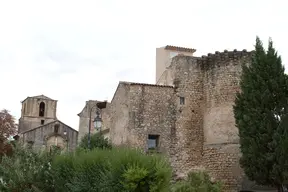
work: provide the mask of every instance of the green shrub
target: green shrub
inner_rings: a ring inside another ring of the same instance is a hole
[[[91,134],[90,139],[90,149],[98,148],[103,149],[111,149],[112,147],[111,143],[110,143],[106,137],[105,139],[103,135],[99,133],[94,133],[96,134]],[[88,149],[88,134],[87,134],[82,137],[84,138],[81,138],[81,143],[80,141],[79,147],[84,149]]]
[[[212,183],[208,174],[204,172],[192,172],[188,174],[188,176],[187,180],[178,182],[172,187],[172,192],[221,192],[222,190],[222,186],[220,182]]]
[[[0,164],[0,177],[2,178],[0,184],[0,191],[7,192],[16,192],[45,191],[49,191],[53,192],[53,175],[51,171],[51,162],[54,155],[53,153],[49,153],[45,151],[40,152],[36,152],[31,149],[24,148],[18,145],[17,144],[13,150],[13,155],[9,157],[4,155]]]
[[[140,192],[144,191],[157,192],[164,192],[169,191],[169,187],[171,176],[171,169],[169,164],[166,159],[158,155],[148,156],[136,150],[126,149],[116,149],[108,150],[95,149],[91,151],[78,151],[72,155],[61,155],[55,158],[52,165],[54,173],[56,191],[69,191],[77,192],[84,191],[115,192],[113,191],[122,192]]]

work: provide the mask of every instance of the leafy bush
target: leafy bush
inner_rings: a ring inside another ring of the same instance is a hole
[[[56,191],[69,191],[74,192],[87,191],[108,192],[106,191],[128,192],[140,192],[145,191],[156,192],[169,191],[169,188],[171,176],[171,169],[169,163],[162,157],[157,155],[149,156],[135,150],[120,148],[122,149],[103,150],[99,149],[95,149],[91,151],[79,151],[75,154],[63,155],[58,156],[53,162],[52,166],[54,171]]]
[[[9,157],[4,155],[0,164],[0,175],[1,179],[0,186],[0,191],[5,192],[16,192],[45,191],[53,191],[53,175],[51,171],[51,162],[54,155],[53,153],[49,153],[45,151],[40,152],[36,152],[31,149],[27,149],[20,146],[16,145],[13,150],[13,154]]]
[[[107,138],[103,138],[105,137],[103,135],[99,133],[94,133],[96,134],[91,134],[90,139],[90,149],[98,148],[103,149],[111,149],[112,147],[112,146],[109,142]],[[88,134],[86,134],[81,140],[80,144],[79,146],[84,149],[88,149]]]
[[[222,186],[220,182],[212,183],[208,174],[204,172],[192,172],[188,174],[188,176],[187,180],[178,182],[172,187],[172,192],[221,192],[222,190]]]

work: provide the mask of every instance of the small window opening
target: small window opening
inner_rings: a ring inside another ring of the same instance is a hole
[[[45,122],[45,120],[41,120],[41,124],[42,126]]]
[[[43,102],[41,102],[39,108],[39,116],[42,117],[44,116],[45,110],[45,103]]]
[[[59,125],[58,124],[54,126],[54,133],[58,133],[59,129]]]
[[[157,150],[159,147],[159,137],[161,136],[157,135],[148,135],[148,150]]]
[[[26,112],[26,103],[24,103],[23,112],[24,115]]]
[[[184,97],[180,97],[180,105],[184,105],[185,103],[185,98]]]

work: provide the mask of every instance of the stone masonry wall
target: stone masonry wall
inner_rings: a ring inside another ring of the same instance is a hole
[[[79,117],[79,131],[78,142],[79,144],[84,135],[88,133],[89,131],[89,124],[90,110],[91,112],[91,122],[90,120],[91,126],[91,134],[93,134],[97,132],[97,131],[94,127],[93,123],[94,119],[96,116],[96,111],[97,109],[96,104],[102,101],[92,100],[88,100],[90,101],[86,101],[85,107],[83,109],[78,115]],[[106,108],[102,109],[101,112],[101,117],[103,122],[102,125],[101,129],[102,131],[110,127],[109,126],[108,124],[111,122],[109,120],[110,116],[109,111],[109,107],[110,103],[107,103],[107,104]]]
[[[226,51],[222,53],[209,54],[202,57],[177,56],[173,58],[171,65],[167,70],[169,70],[170,77],[173,81],[174,87],[170,86],[166,86],[124,82],[120,83],[111,103],[110,116],[110,136],[113,144],[119,145],[123,144],[147,150],[147,144],[148,134],[155,134],[160,135],[160,147],[163,153],[167,153],[176,174],[181,177],[186,175],[189,171],[206,169],[213,178],[224,182],[225,191],[236,191],[240,185],[243,173],[239,165],[240,152],[239,147],[238,131],[235,125],[233,111],[233,106],[236,92],[239,90],[239,84],[242,64],[249,64],[251,56],[251,52],[234,50],[230,52]],[[184,103],[180,104],[180,101],[184,99]]]
[[[174,84],[176,92],[175,105],[176,103],[176,132],[175,136],[172,141],[174,145],[174,163],[176,167],[176,174],[181,177],[186,175],[189,171],[203,169],[202,165],[203,129],[203,73],[200,66],[198,65],[196,57],[182,56],[177,56],[173,58],[172,64],[170,70],[173,75],[174,79]],[[180,103],[180,98],[184,99],[184,103]]]
[[[239,85],[241,73],[241,65],[248,62],[247,59],[249,55],[247,52],[235,51],[230,52],[218,53],[214,55],[210,55],[199,60],[199,64],[203,66],[204,78],[204,94],[205,100],[204,123],[204,136],[206,144],[211,144],[227,142],[231,143],[238,143],[238,131],[235,126],[233,110],[232,105],[233,107],[236,92],[239,90]]]
[[[175,98],[176,108],[176,138],[173,140],[176,152],[174,159],[176,169],[179,174],[186,175],[190,170],[205,169],[210,173],[213,178],[224,182],[225,189],[229,191],[236,190],[241,181],[242,172],[239,165],[239,158],[240,152],[238,142],[238,131],[235,126],[233,110],[233,106],[236,92],[239,90],[239,84],[241,73],[241,64],[249,64],[252,53],[245,51],[237,51],[235,50],[231,52],[225,51],[223,53],[217,52],[201,58],[182,56],[178,56],[174,58],[171,65],[168,69],[173,79],[177,97]],[[185,97],[185,102],[184,106],[179,104],[180,97]]]
[[[205,165],[205,169],[209,171],[209,173],[213,180],[221,180],[223,183],[224,190],[229,192],[236,191],[234,192],[241,190],[242,176],[243,172],[239,164],[240,154],[239,144],[227,144],[229,145],[222,144],[218,144],[210,145],[205,145],[203,153],[204,154],[203,159],[203,164]]]
[[[159,148],[160,152],[164,153],[169,155],[170,151],[171,143],[171,135],[175,133],[175,116],[174,109],[175,111],[174,98],[174,90],[172,86],[151,85],[147,84],[130,83],[129,108],[129,133],[130,133],[128,141],[129,145],[142,149],[145,151],[148,149],[148,144],[147,142],[149,134],[154,135],[159,135]]]
[[[233,106],[236,92],[239,91],[239,85],[241,73],[241,65],[250,63],[251,54],[245,51],[237,51],[235,50],[230,52],[226,51],[222,53],[216,52],[215,54],[211,54],[198,60],[198,64],[202,66],[204,77],[204,97],[205,103],[203,116],[204,120],[204,145],[203,160],[205,168],[210,172],[212,177],[218,180],[222,180],[224,182],[225,190],[230,191],[237,191],[240,185],[241,181],[242,172],[239,165],[240,152],[238,142],[239,144],[238,131],[235,125],[233,110]]]

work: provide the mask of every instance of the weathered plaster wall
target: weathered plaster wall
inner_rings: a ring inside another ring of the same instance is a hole
[[[130,87],[127,83],[120,82],[115,93],[108,110],[109,110],[110,114],[110,122],[108,126],[110,127],[110,137],[112,144],[117,145],[127,145],[127,140],[130,135],[127,131],[128,126],[129,122],[129,93]]]
[[[105,108],[101,110],[102,126],[101,131],[105,139],[106,137],[109,141],[110,139],[110,122],[111,124],[110,120],[111,116],[110,115],[111,103],[107,103],[106,108]]]
[[[31,129],[36,127],[41,126],[41,120],[44,120],[46,125],[48,123],[55,121],[54,120],[56,119],[52,119],[48,118],[49,119],[43,118],[38,118],[34,117],[36,118],[30,117],[24,117],[19,119],[19,131],[20,133]]]
[[[88,100],[90,101],[86,101],[85,105],[82,111],[78,114],[79,118],[79,127],[78,129],[79,133],[78,142],[79,144],[81,140],[84,135],[88,133],[89,129],[89,124],[90,110],[91,112],[91,122],[90,120],[91,126],[91,133],[93,134],[99,131],[94,128],[94,126],[93,121],[96,116],[96,112],[97,108],[96,105],[98,102],[102,102],[103,101],[92,100]],[[110,121],[109,107],[110,103],[107,103],[107,104],[106,108],[105,108],[100,111],[102,120],[103,121],[101,130],[103,131],[104,130],[109,129],[109,125],[108,125]],[[106,137],[109,137],[109,134],[106,134]]]
[[[21,118],[19,120],[19,132],[21,132],[37,127],[41,125],[41,120],[43,120],[45,124],[53,121],[56,120],[57,101],[55,100],[48,99],[44,99],[37,97],[28,97],[22,104],[21,114]],[[43,118],[39,116],[39,107],[41,102],[45,102],[45,110]]]
[[[22,142],[26,143],[29,142],[33,142],[33,148],[38,149],[42,149],[44,144],[46,147],[47,141],[50,137],[55,135],[54,132],[54,128],[56,124],[59,125],[58,132],[58,134],[55,134],[65,139],[66,141],[68,138],[68,146],[69,150],[71,150],[75,149],[77,145],[77,141],[78,133],[77,131],[62,123],[58,121],[57,121],[50,123],[23,133],[22,138]],[[64,130],[66,130],[67,134],[65,136],[64,134]]]
[[[173,86],[173,78],[171,73],[171,69],[170,71],[168,66],[168,70],[166,70],[164,71],[160,77],[157,82],[158,85],[168,85]]]
[[[194,49],[184,48],[172,46],[166,46],[164,47],[156,48],[156,84],[169,85],[170,85],[171,82],[169,76],[169,70],[167,70],[167,66],[168,68],[171,64],[171,62],[173,57],[179,54],[189,56],[193,56],[193,54],[196,50]]]
[[[38,117],[39,115],[39,106],[41,102],[44,102],[45,104],[45,110],[44,117],[47,118],[56,118],[57,101],[55,100],[42,99],[38,98],[28,97],[22,104],[22,112],[23,116],[30,117]]]

